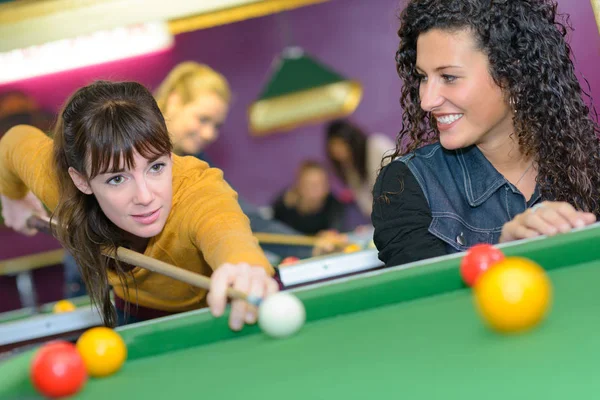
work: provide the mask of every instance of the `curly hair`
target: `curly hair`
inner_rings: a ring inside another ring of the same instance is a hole
[[[439,135],[434,119],[420,107],[418,74],[415,69],[417,40],[419,35],[433,29],[452,31],[469,30],[473,35],[477,46],[489,59],[490,75],[512,105],[514,112],[513,120],[514,130],[522,153],[533,157],[538,169],[538,183],[543,199],[568,202],[577,208],[600,215],[600,147],[598,135],[597,114],[590,96],[580,86],[571,57],[572,51],[565,37],[571,28],[568,17],[557,14],[557,4],[550,0],[410,0],[400,16],[401,24],[398,33],[400,42],[396,57],[397,72],[403,82],[400,101],[402,108],[402,128],[398,135],[396,151],[391,158],[410,153],[422,145],[435,141]],[[582,94],[588,97],[590,106],[585,105]]]

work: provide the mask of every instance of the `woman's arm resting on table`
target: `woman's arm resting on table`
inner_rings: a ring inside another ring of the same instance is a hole
[[[543,235],[551,236],[561,233],[565,233],[575,228],[580,228],[593,223],[596,221],[596,216],[591,213],[579,211],[569,204],[565,202],[556,202],[546,201],[528,209],[511,220],[504,225],[501,233],[500,242],[507,242],[515,240],[525,239]]]

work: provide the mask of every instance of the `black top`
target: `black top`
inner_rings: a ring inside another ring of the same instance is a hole
[[[284,202],[285,191],[277,198],[273,204],[274,219],[278,220],[300,232],[309,235],[314,235],[321,231],[333,229],[338,230],[342,229],[344,209],[343,204],[338,201],[333,195],[329,194],[326,200],[323,208],[316,213],[312,214],[301,214],[294,208],[288,208]]]
[[[373,204],[372,221],[375,228],[374,237],[374,242],[379,252],[379,258],[387,266],[394,266],[420,260],[448,254],[445,243],[428,231],[432,218],[429,206],[421,188],[411,171],[402,161],[392,162],[383,169],[376,180],[373,191]]]

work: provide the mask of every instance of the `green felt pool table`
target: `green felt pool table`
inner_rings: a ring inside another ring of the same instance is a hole
[[[214,319],[205,311],[192,312],[118,329],[128,344],[129,358],[118,374],[102,379],[91,379],[77,397],[83,399],[127,398],[144,399],[353,399],[592,399],[599,393],[600,338],[596,330],[600,325],[600,225],[593,226],[551,238],[541,238],[500,246],[506,254],[530,257],[547,269],[553,285],[553,306],[547,319],[535,329],[524,334],[505,336],[487,330],[475,311],[470,289],[464,287],[459,274],[460,254],[377,271],[295,290],[307,309],[307,323],[296,336],[282,340],[267,338],[255,325],[236,334],[228,329],[226,319]],[[33,351],[6,360],[0,367],[0,399],[23,399],[36,394],[29,381],[28,367]]]

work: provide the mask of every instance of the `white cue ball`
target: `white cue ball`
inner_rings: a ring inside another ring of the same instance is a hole
[[[258,318],[258,322],[259,326],[264,333],[272,337],[278,338],[282,338],[295,334],[303,325],[306,318],[306,312],[303,304],[298,298],[291,294],[286,292],[279,292],[265,298],[259,307]]]

